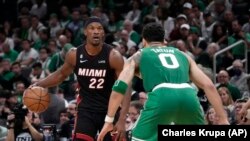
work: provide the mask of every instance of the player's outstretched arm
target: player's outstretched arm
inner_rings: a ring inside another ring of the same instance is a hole
[[[76,48],[72,48],[66,55],[65,57],[64,64],[56,71],[50,74],[50,75],[43,79],[35,83],[34,85],[40,86],[45,88],[50,87],[51,87],[55,86],[63,82],[72,72],[75,66],[76,58]]]
[[[121,109],[121,110],[119,114],[119,118],[115,126],[114,127],[113,132],[117,133],[117,138],[123,138],[123,136],[125,136],[126,131],[125,127],[125,123],[126,115],[127,114],[130,102],[130,99],[131,97],[128,91],[128,89],[122,102]],[[114,48],[110,54],[110,65],[115,71],[117,78],[116,76],[116,80],[119,76],[122,70],[124,65],[124,61],[123,56],[116,50]]]
[[[125,62],[124,67],[118,78],[118,79],[114,85],[115,86],[120,84],[117,83],[124,82],[127,86],[130,83],[134,75],[135,65],[134,61],[133,60],[129,60]],[[124,94],[123,92],[123,94],[119,92],[113,90],[111,94],[109,104],[108,111],[107,115],[111,117],[114,117],[115,114],[122,101],[124,97],[125,92]]]
[[[113,129],[113,122],[115,114],[118,108],[122,102],[123,98],[128,86],[131,82],[134,76],[135,72],[136,66],[138,66],[138,62],[140,55],[139,57],[138,53],[131,57],[126,61],[125,62],[123,69],[119,76],[117,81],[116,82],[113,87],[113,90],[111,94],[109,103],[108,110],[105,120],[105,123],[98,137],[98,141],[102,141],[104,137],[107,133]]]
[[[118,85],[117,82],[119,83],[119,81],[124,83],[128,86],[131,82],[135,74],[135,71],[138,67],[139,61],[141,56],[141,52],[138,52],[132,56],[127,60],[125,61],[123,69],[120,74],[117,81],[116,82],[113,87],[114,88],[115,85]],[[123,94],[118,92],[113,89],[113,90],[111,94],[109,104],[108,111],[107,115],[113,117],[114,117],[115,114],[124,97],[125,91]]]
[[[204,90],[205,93],[209,101],[214,108],[220,119],[220,124],[229,124],[225,111],[223,107],[221,99],[214,84],[212,82],[199,68],[195,62],[189,57],[187,56],[190,63],[190,79],[199,87]]]
[[[127,116],[128,111],[130,104],[132,89],[132,83],[129,83],[128,86],[127,90],[124,97],[122,101],[120,114],[117,122],[114,127],[113,132],[116,133],[116,137],[115,140],[123,140],[121,139],[125,138],[126,132],[125,124]],[[117,66],[112,68],[115,68],[117,77],[119,77],[120,74],[122,70],[124,63],[122,55],[116,51],[113,51],[110,58],[113,60],[117,60],[112,62],[116,62],[111,65],[113,66]],[[140,53],[137,53],[137,54],[130,58],[130,60],[132,59],[136,62],[140,62],[138,61],[140,57]],[[136,69],[138,65],[135,65],[135,67]],[[117,64],[119,64],[118,65],[114,65]],[[119,66],[121,65],[122,63],[122,66]]]
[[[131,99],[132,87],[132,83],[130,83],[129,82],[128,87],[123,100],[122,102],[121,109],[118,121],[117,122],[114,127],[113,132],[114,133],[116,133],[115,140],[115,141],[119,141],[124,139],[125,137],[126,139],[126,130],[125,123],[126,125],[127,112],[128,114]]]

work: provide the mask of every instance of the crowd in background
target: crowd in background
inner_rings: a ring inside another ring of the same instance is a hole
[[[85,42],[84,32],[84,23],[89,16],[96,16],[101,18],[105,27],[106,36],[105,42],[111,45],[121,53],[125,59],[134,54],[138,49],[142,48],[141,41],[142,41],[141,34],[142,26],[150,22],[158,22],[165,28],[165,39],[168,46],[174,46],[193,58],[199,65],[202,70],[212,79],[216,77],[215,84],[217,88],[231,124],[233,125],[250,123],[242,123],[241,117],[237,116],[240,109],[250,96],[250,81],[248,71],[248,60],[247,53],[245,49],[250,47],[250,4],[248,0],[121,0],[60,0],[56,1],[50,0],[0,0],[0,114],[0,126],[6,127],[7,115],[16,104],[22,102],[22,95],[25,89],[31,84],[55,71],[63,64],[65,55],[70,48],[77,47]],[[78,92],[78,87],[76,78],[73,73],[63,83],[56,87],[48,89],[51,94],[51,102],[49,108],[41,114],[33,113],[30,119],[31,123],[41,126],[48,124],[55,124],[60,137],[71,138],[67,131],[68,126],[73,124],[74,115],[76,114],[76,99]],[[129,132],[139,115],[144,103],[147,99],[146,91],[144,91],[142,82],[139,78],[134,77],[132,100],[126,122],[126,127]],[[216,124],[216,114],[210,105],[202,90],[195,86],[197,89],[199,99],[204,112],[207,124],[212,125]],[[214,54],[228,46],[232,45],[239,41],[243,41],[243,43],[237,45],[233,48],[221,54],[216,58],[216,62],[213,61]],[[216,70],[214,70],[214,63],[216,63]]]

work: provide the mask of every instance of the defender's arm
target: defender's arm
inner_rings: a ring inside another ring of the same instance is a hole
[[[202,72],[194,61],[188,56],[187,55],[190,65],[190,79],[199,87],[204,90],[205,93],[209,101],[214,108],[220,119],[221,123],[226,124],[228,124],[227,117],[225,111],[223,107],[222,102],[218,93],[214,85],[210,79]]]
[[[125,62],[123,69],[120,74],[118,78],[118,81],[122,81],[123,82],[127,85],[132,85],[130,84],[133,78],[135,73],[135,69],[139,68],[138,67],[139,61],[141,56],[141,52],[138,52],[132,56],[127,60]],[[124,97],[124,92],[123,94],[119,92],[113,90],[111,94],[109,104],[108,111],[107,115],[110,117],[114,117],[115,114],[122,101]],[[114,86],[116,85],[115,83]],[[125,90],[126,92],[126,87]]]

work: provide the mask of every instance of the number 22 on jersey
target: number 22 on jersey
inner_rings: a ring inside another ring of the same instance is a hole
[[[104,79],[102,78],[91,78],[90,81],[89,88],[92,89],[102,89],[103,87]]]

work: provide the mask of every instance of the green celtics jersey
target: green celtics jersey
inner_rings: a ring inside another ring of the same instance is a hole
[[[152,91],[153,88],[157,85],[163,83],[184,83],[189,82],[189,63],[187,58],[186,57],[182,52],[175,48],[171,47],[148,47],[142,49],[141,58],[139,66],[141,75],[142,75],[143,83],[144,87],[147,92]]]

